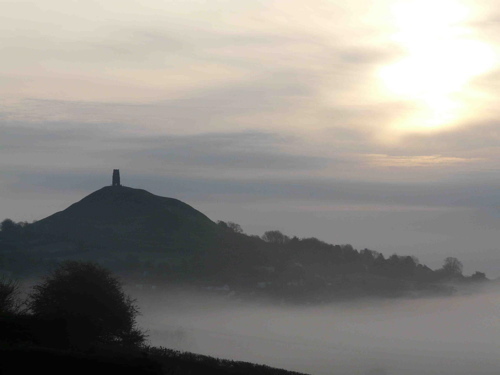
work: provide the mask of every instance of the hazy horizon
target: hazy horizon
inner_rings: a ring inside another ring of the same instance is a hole
[[[396,299],[383,299],[377,298],[310,306],[264,302],[251,302],[214,295],[177,291],[146,293],[131,289],[131,294],[138,299],[142,314],[139,320],[141,327],[148,329],[150,344],[222,358],[258,363],[280,368],[319,375],[335,374],[342,375],[421,375],[444,375],[497,374],[500,363],[497,353],[500,329],[498,318],[499,298],[498,290],[490,289],[481,293],[440,298]]]

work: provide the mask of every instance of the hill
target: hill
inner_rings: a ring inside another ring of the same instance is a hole
[[[64,210],[54,214],[33,224],[33,232],[57,240],[68,241],[92,248],[125,251],[149,251],[160,252],[191,251],[204,248],[213,241],[218,231],[217,225],[203,214],[190,206],[176,199],[157,196],[144,190],[121,186],[107,186],[96,191]]]
[[[0,225],[0,273],[23,278],[41,274],[53,268],[62,260],[91,260],[102,264],[133,283],[152,286],[180,284],[187,284],[231,294],[265,295],[277,300],[322,301],[368,296],[438,295],[454,293],[455,288],[449,285],[478,285],[487,280],[485,273],[477,272],[470,276],[462,275],[462,264],[457,258],[447,257],[441,269],[433,270],[421,263],[414,257],[394,254],[388,257],[369,249],[356,250],[350,245],[329,244],[318,239],[290,237],[278,231],[266,231],[261,237],[245,234],[238,224],[212,221],[202,213],[176,199],[157,196],[144,190],[121,186],[109,186],[98,190],[64,210],[32,224],[16,223],[6,218]]]

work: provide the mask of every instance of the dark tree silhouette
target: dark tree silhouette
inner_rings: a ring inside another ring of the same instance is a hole
[[[234,222],[227,222],[227,225],[229,229],[235,233],[239,233],[240,234],[244,233],[242,227],[238,224]]]
[[[470,279],[473,281],[482,281],[489,280],[486,278],[486,274],[481,272],[476,271],[473,275],[470,276]]]
[[[34,287],[30,299],[29,305],[35,317],[47,319],[63,319],[66,323],[69,344],[79,347],[87,347],[97,343],[108,343],[135,346],[143,345],[145,338],[144,333],[137,329],[135,319],[139,312],[134,300],[124,294],[121,283],[113,276],[111,272],[95,263],[87,262],[68,261],[63,263],[38,285]]]
[[[290,238],[281,232],[277,230],[273,230],[275,231],[266,231],[262,237],[263,240],[272,244],[276,244],[283,245],[289,242]]]
[[[19,292],[19,288],[18,283],[14,281],[6,278],[0,278],[0,317],[7,315],[13,315],[19,313],[21,309],[21,303],[18,298]]]
[[[455,276],[461,276],[462,274],[463,269],[463,265],[457,258],[453,257],[447,257],[444,261],[443,268],[442,266],[442,270],[446,275]]]
[[[232,232],[234,233],[243,234],[244,232],[241,226],[238,224],[234,222],[228,221],[229,222],[220,221],[220,219],[217,223],[219,227],[226,231]]]
[[[3,238],[10,241],[18,239],[21,236],[22,232],[23,224],[21,223],[16,223],[10,219],[4,219],[0,224],[0,232]]]
[[[8,218],[5,218],[0,224],[0,230],[5,233],[16,231],[19,226],[18,224],[17,224],[12,220]]]

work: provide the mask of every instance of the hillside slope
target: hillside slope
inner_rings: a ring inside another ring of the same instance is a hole
[[[144,190],[121,186],[108,186],[98,190],[62,211],[54,214],[33,224],[33,228],[35,232],[58,239],[80,243],[87,246],[113,250],[140,251],[183,251],[203,248],[210,244],[216,236],[218,229],[216,224],[203,214],[190,206],[176,199],[157,196]]]

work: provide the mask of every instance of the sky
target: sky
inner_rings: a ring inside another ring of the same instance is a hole
[[[463,261],[466,274],[481,270],[491,277],[500,277],[500,224],[499,123],[500,107],[496,101],[500,84],[500,1],[416,0],[347,1],[333,0],[149,0],[137,1],[47,0],[41,1],[0,0],[0,216],[17,220],[37,220],[61,210],[95,190],[111,183],[111,169],[120,168],[123,184],[183,200],[213,219],[238,222],[248,234],[262,234],[267,230],[280,230],[291,236],[314,237],[336,244],[346,244],[390,254],[414,255],[433,268],[440,267],[444,258],[452,255]]]

